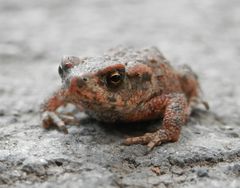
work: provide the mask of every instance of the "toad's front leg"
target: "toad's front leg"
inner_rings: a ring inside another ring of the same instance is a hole
[[[180,134],[181,126],[185,124],[188,114],[188,108],[186,99],[184,95],[182,94],[168,94],[170,95],[160,96],[156,97],[151,100],[145,105],[146,111],[142,111],[143,114],[138,114],[138,116],[144,115],[143,116],[149,115],[149,116],[153,115],[151,113],[156,113],[163,114],[163,123],[162,127],[155,132],[151,133],[147,133],[142,136],[137,137],[133,137],[127,138],[124,142],[124,144],[128,145],[135,144],[147,144],[150,149],[165,142],[174,142],[178,140]],[[149,109],[153,109],[149,114]],[[145,113],[147,112],[148,114]]]
[[[58,129],[66,134],[68,133],[68,131],[65,125],[67,123],[68,123],[75,120],[74,119],[72,116],[68,116],[61,114],[57,113],[56,111],[59,107],[64,105],[68,103],[69,102],[68,97],[68,91],[61,89],[59,91],[55,92],[53,96],[46,101],[42,106],[41,110],[42,112],[41,116],[42,126],[47,129],[48,128],[53,127],[57,127]]]

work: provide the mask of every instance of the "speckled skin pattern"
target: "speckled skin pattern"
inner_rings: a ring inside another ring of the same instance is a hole
[[[200,89],[197,77],[188,66],[185,65],[175,70],[157,48],[153,47],[143,49],[139,49],[118,47],[119,48],[110,49],[107,53],[100,57],[88,57],[84,58],[78,57],[64,57],[59,67],[59,73],[62,79],[63,84],[62,88],[53,95],[42,107],[42,117],[43,127],[48,128],[54,126],[67,133],[65,125],[66,121],[56,112],[57,108],[67,103],[71,103],[77,106],[80,110],[85,112],[90,116],[100,121],[107,122],[133,122],[142,121],[159,118],[163,118],[163,123],[160,129],[152,133],[147,133],[143,136],[127,138],[124,142],[127,145],[140,143],[141,144],[146,144],[151,148],[164,142],[177,141],[179,137],[181,126],[185,124],[192,108],[199,103],[203,103],[207,109],[207,103],[203,102],[200,96]]]

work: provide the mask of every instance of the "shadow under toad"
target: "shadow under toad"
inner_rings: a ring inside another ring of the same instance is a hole
[[[111,138],[112,140],[116,140],[123,139],[128,137],[139,136],[143,135],[146,133],[153,132],[160,128],[162,125],[162,119],[140,122],[131,123],[119,122],[112,124],[107,123],[99,122],[87,116],[83,118],[82,118],[77,126],[82,127],[82,130],[80,131],[75,132],[75,134],[79,134],[79,136],[84,135],[90,135],[98,141],[95,141],[99,143],[103,142],[107,142],[107,138]],[[216,122],[222,125],[224,125],[225,124],[223,119],[213,112],[200,109],[195,109],[192,113],[187,124],[187,126],[192,126],[196,124],[204,126],[211,124],[216,124]],[[103,139],[98,139],[101,137]]]

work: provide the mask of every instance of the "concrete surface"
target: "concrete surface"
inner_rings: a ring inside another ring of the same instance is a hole
[[[168,1],[156,0],[130,0],[114,1],[108,0],[62,1],[0,0],[0,134],[0,187],[38,187],[42,188],[53,187],[164,187],[205,187],[222,187],[235,188],[240,187],[240,76],[240,0],[201,0],[172,0]],[[80,114],[81,125],[69,127],[70,134],[64,135],[56,131],[45,131],[40,127],[39,114],[39,106],[46,96],[50,95],[61,83],[57,73],[57,69],[61,56],[66,54],[83,56],[100,54],[109,48],[120,44],[140,47],[152,45],[159,47],[170,61],[175,64],[187,63],[198,73],[206,99],[210,102],[211,112],[200,110],[194,112],[187,126],[183,127],[180,141],[176,143],[168,143],[156,148],[150,153],[146,153],[146,147],[141,145],[127,146],[120,145],[125,136],[146,131],[144,125],[130,127],[126,124],[119,127],[107,127]],[[153,167],[157,173],[152,172]]]

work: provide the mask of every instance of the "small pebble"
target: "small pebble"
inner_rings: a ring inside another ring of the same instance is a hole
[[[200,177],[209,177],[208,170],[209,169],[198,169],[197,172],[197,176]]]
[[[237,175],[240,175],[240,164],[235,164],[232,168],[233,173]]]

